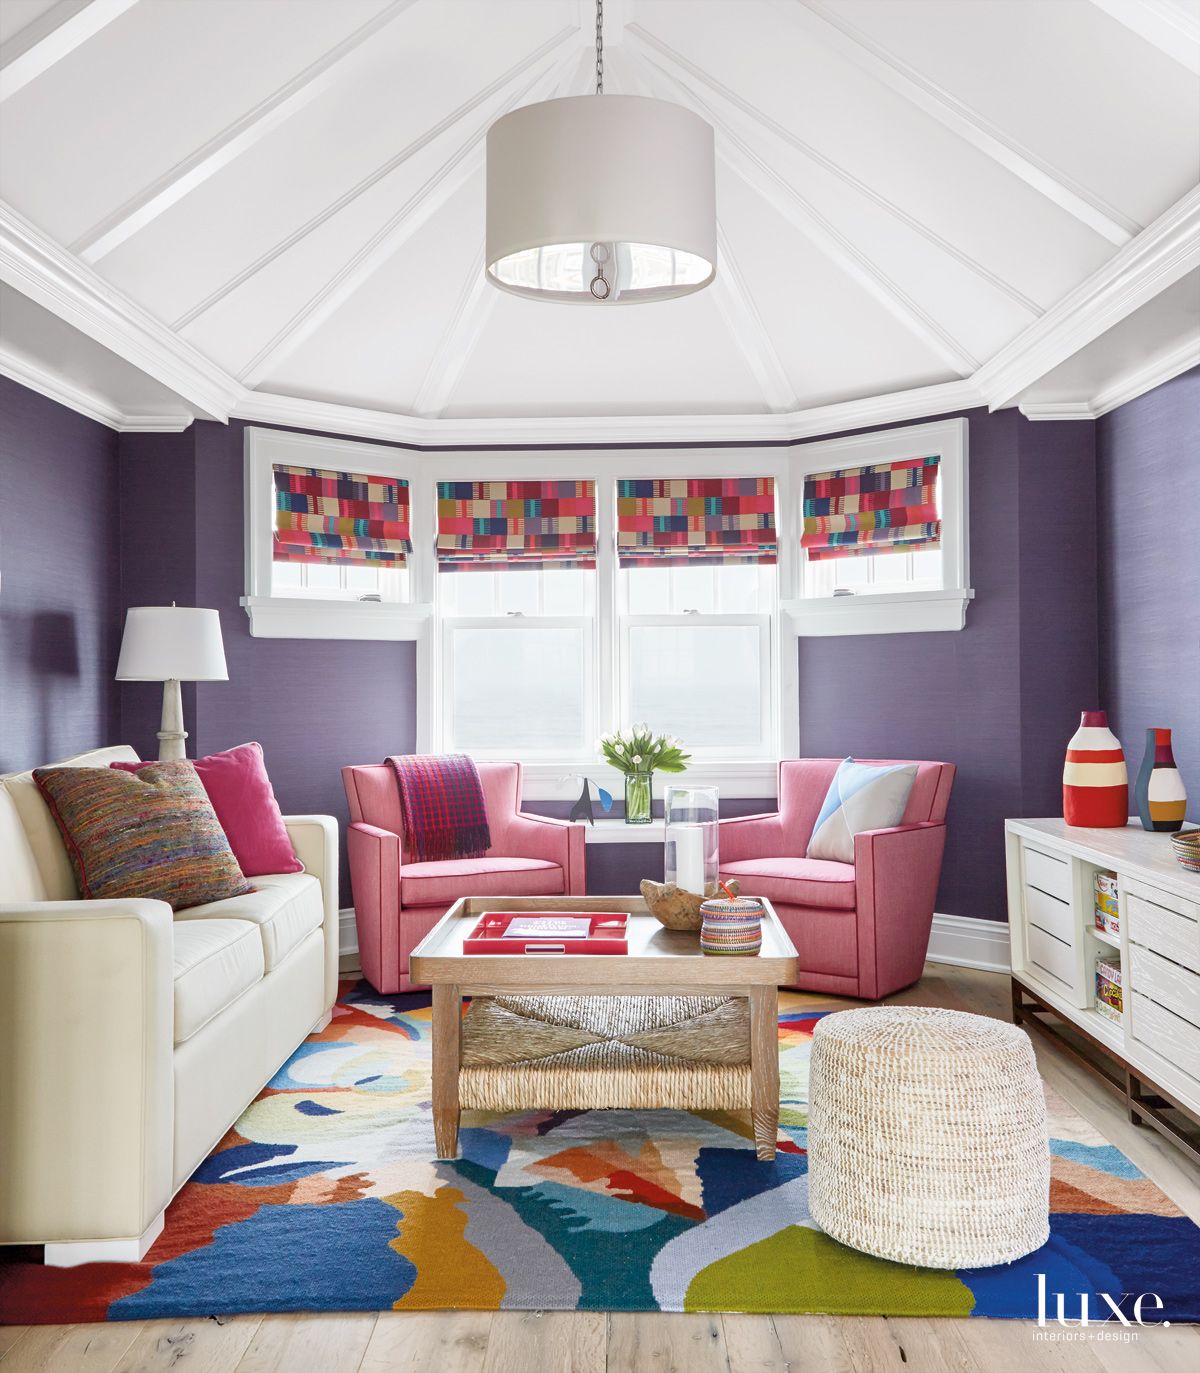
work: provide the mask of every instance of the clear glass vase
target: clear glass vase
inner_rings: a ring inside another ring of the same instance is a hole
[[[632,825],[650,824],[652,819],[652,771],[634,771],[625,775],[625,823]]]
[[[719,798],[717,788],[680,785],[668,785],[664,801],[664,881],[703,898],[716,895],[719,869],[718,840]]]

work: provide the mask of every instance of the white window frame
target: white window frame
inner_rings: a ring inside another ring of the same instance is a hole
[[[965,627],[967,605],[974,596],[969,574],[968,420],[961,418],[833,440],[797,445],[793,450],[797,502],[802,505],[804,477],[812,473],[926,456],[938,456],[942,528],[942,579],[939,587],[837,596],[804,596],[803,567],[796,581],[796,596],[783,607],[794,633],[800,637],[960,630]]]
[[[423,541],[432,544],[432,503],[415,499],[425,468],[417,455],[384,446],[253,427],[246,429],[244,482],[246,594],[241,598],[254,637],[392,640],[416,640],[433,611],[428,560],[415,553]],[[408,481],[414,553],[409,562],[409,600],[365,601],[343,595],[325,598],[272,595],[272,531],[274,527],[275,495],[272,469],[276,464],[358,471]]]

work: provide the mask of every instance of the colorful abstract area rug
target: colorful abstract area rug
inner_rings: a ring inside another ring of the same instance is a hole
[[[259,1312],[474,1308],[774,1312],[1001,1317],[1036,1317],[1039,1290],[1068,1294],[1068,1312],[1088,1293],[1092,1311],[1106,1310],[1101,1294],[1157,1293],[1171,1323],[1200,1320],[1200,1230],[1119,1152],[1057,1098],[1051,1098],[1053,1167],[1051,1239],[1040,1251],[1008,1267],[942,1272],[889,1263],[846,1249],[817,1230],[807,1210],[805,1105],[809,1051],[816,1015],[785,994],[780,1023],[783,1107],[777,1159],[758,1162],[747,1122],[735,1114],[619,1111],[464,1115],[459,1160],[434,1159],[430,1106],[430,1011],[359,985],[345,988],[328,1030],[304,1043],[171,1204],[163,1234],[142,1263],[45,1269],[31,1250],[0,1266],[0,1321],[17,1323],[139,1319]]]

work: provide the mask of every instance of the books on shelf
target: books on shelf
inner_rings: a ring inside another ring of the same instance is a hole
[[[530,916],[514,918],[503,931],[502,937],[508,939],[587,939],[591,933],[592,920],[586,916],[575,917],[561,916]]]

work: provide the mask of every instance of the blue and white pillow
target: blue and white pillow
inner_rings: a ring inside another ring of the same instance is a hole
[[[918,769],[916,764],[872,766],[847,757],[838,767],[814,826],[807,850],[807,857],[849,863],[854,862],[854,837],[857,833],[892,827],[901,822]]]

